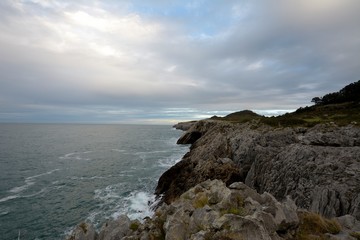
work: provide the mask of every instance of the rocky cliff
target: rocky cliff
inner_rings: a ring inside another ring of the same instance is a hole
[[[190,152],[178,163],[162,175],[157,186],[156,193],[163,196],[163,202],[170,203],[184,192],[199,183],[207,179],[221,179],[228,185],[239,180],[261,193],[268,192],[274,195],[278,200],[283,200],[289,195],[299,207],[319,213],[327,217],[334,217],[349,214],[360,220],[360,128],[350,125],[341,127],[331,124],[317,125],[311,128],[273,128],[255,121],[242,124],[236,124],[223,121],[205,120],[196,123],[179,139],[178,144],[192,144]]]
[[[159,207],[152,218],[147,218],[142,222],[135,220],[131,221],[127,216],[122,216],[118,219],[105,223],[98,234],[91,225],[84,223],[79,224],[68,239],[99,240],[112,240],[121,239],[125,240],[146,239],[157,239],[176,240],[180,239],[205,240],[270,240],[293,239],[355,239],[357,233],[349,229],[359,228],[360,224],[352,216],[348,215],[338,219],[325,219],[316,214],[304,211],[298,211],[296,206],[290,198],[285,199],[281,204],[270,193],[259,194],[241,182],[232,183],[228,188],[221,180],[208,180],[199,184],[187,191],[169,205],[165,204]]]
[[[351,125],[339,127],[331,123],[311,127],[275,128],[262,124],[257,120],[241,123],[232,123],[214,120],[203,120],[186,126],[187,130],[179,140],[178,144],[192,144],[190,150],[183,158],[160,177],[156,191],[161,201],[156,210],[154,215],[145,219],[141,222],[137,220],[132,221],[126,216],[105,223],[98,233],[91,224],[83,223],[79,224],[67,239],[75,240],[132,239],[257,239],[344,239],[355,240],[360,238],[360,128]],[[322,215],[332,219],[323,218]]]

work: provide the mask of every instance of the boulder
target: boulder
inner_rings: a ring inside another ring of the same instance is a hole
[[[110,220],[104,224],[103,225],[100,231],[98,240],[119,240],[126,236],[131,232],[130,227],[131,220],[125,215],[121,215],[118,219],[114,220]]]
[[[93,225],[89,223],[83,222],[78,225],[75,228],[72,232],[66,239],[69,240],[96,240],[97,238],[97,234]]]

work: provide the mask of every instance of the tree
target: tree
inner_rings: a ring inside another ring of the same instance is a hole
[[[313,102],[316,104],[320,104],[322,101],[323,100],[319,97],[315,97],[310,101]]]
[[[360,102],[360,80],[358,81],[350,84],[341,89],[340,91],[326,94],[322,97],[321,98],[317,97],[315,97],[310,101],[313,102],[317,105],[319,104],[323,105],[332,104],[336,104],[348,102]]]

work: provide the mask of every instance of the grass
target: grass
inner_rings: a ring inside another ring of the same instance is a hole
[[[137,231],[140,225],[140,223],[136,221],[135,221],[131,222],[131,223],[129,228],[133,231]]]
[[[243,123],[256,120],[261,123],[275,127],[295,127],[300,126],[307,127],[311,127],[321,123],[329,123],[333,122],[341,126],[349,124],[356,123],[360,126],[360,104],[353,102],[346,103],[323,105],[316,105],[308,107],[298,109],[294,112],[274,117],[267,117],[259,115],[248,110],[246,110],[230,114],[224,117],[213,117],[210,119],[221,120],[236,123]]]
[[[341,231],[341,227],[339,223],[334,219],[329,219],[325,218],[318,214],[309,212],[301,212],[303,213],[299,213],[300,223],[295,239],[300,240],[322,239],[326,239],[326,238],[325,234],[328,233],[333,234],[337,234]]]
[[[203,193],[199,193],[194,200],[192,204],[193,204],[193,207],[197,209],[198,208],[203,208],[204,206],[209,204],[208,201],[208,196],[205,196],[207,195]]]
[[[247,210],[246,212],[245,208],[241,207],[237,208],[236,207],[232,207],[230,208],[229,208],[221,210],[221,215],[229,214],[240,215],[238,216],[243,216],[247,215]]]
[[[350,235],[351,236],[358,240],[360,240],[360,232],[351,232]]]

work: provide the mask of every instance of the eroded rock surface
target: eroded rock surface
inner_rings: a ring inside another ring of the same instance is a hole
[[[298,239],[301,235],[303,239],[309,239],[301,232],[304,218],[300,218],[298,214],[315,216],[315,222],[306,224],[318,224],[323,221],[321,217],[303,210],[299,211],[292,200],[288,198],[281,202],[277,201],[272,195],[266,192],[260,194],[243,183],[236,182],[227,187],[221,180],[208,180],[197,185],[184,193],[170,204],[162,204],[156,211],[154,216],[146,218],[142,223],[137,220],[130,221],[126,216],[122,216],[118,219],[106,222],[99,232],[87,235],[80,235],[84,229],[80,224],[68,239],[99,240],[133,240],[137,239],[196,240],[217,240],[221,239],[246,240],[267,240]],[[350,236],[359,230],[360,224],[353,216],[347,215],[332,221],[337,229],[322,230],[313,234],[311,239],[334,239],[356,239]],[[87,226],[87,229],[94,228]],[[306,230],[308,226],[304,225]]]
[[[163,194],[165,202],[170,202],[177,198],[184,192],[199,183],[207,179],[222,179],[228,185],[236,181],[243,181],[249,186],[262,193],[266,191],[272,194],[279,200],[285,199],[289,194],[299,207],[320,213],[328,217],[342,216],[349,213],[360,220],[360,128],[352,126],[339,127],[333,124],[320,125],[310,128],[274,128],[253,122],[242,124],[234,124],[221,121],[206,120],[198,122],[193,126],[179,139],[179,143],[192,144],[190,152],[184,156],[183,160],[163,174],[156,189],[157,194]],[[229,159],[224,164],[222,159]],[[224,171],[230,174],[223,176]],[[194,141],[195,135],[199,137]]]

